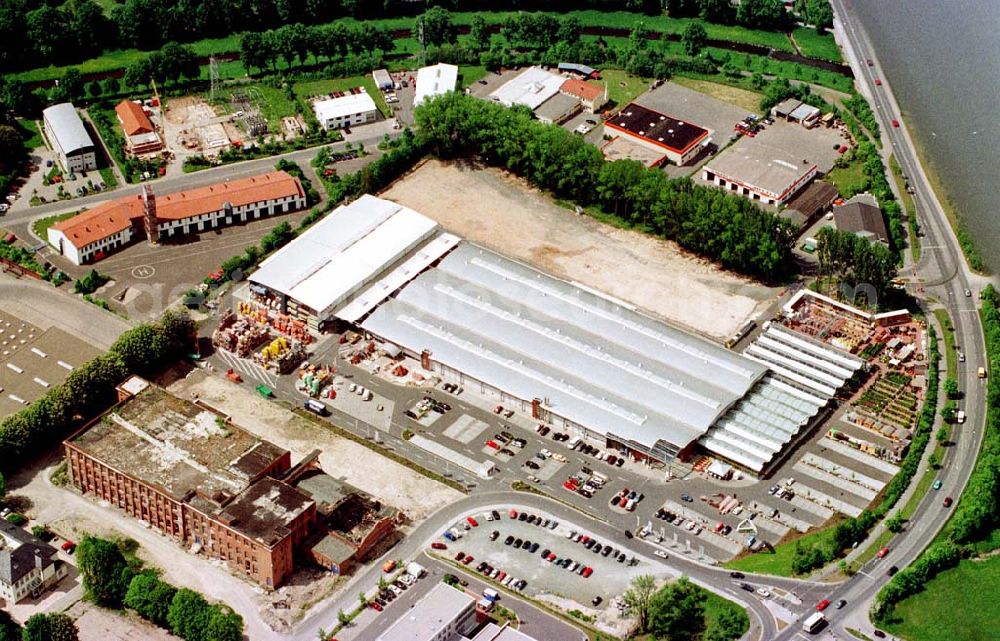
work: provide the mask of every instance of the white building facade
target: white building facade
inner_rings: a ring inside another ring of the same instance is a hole
[[[378,109],[374,101],[363,88],[357,88],[351,92],[341,96],[313,102],[313,110],[320,125],[325,130],[336,129],[373,122],[377,119]]]
[[[97,169],[95,145],[87,132],[79,115],[72,103],[62,103],[43,110],[43,126],[46,137],[54,149],[65,172],[79,172]]]

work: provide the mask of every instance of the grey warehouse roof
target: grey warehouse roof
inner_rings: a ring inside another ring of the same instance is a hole
[[[764,376],[766,367],[709,342],[649,318],[608,299],[471,244],[463,243],[442,260],[439,266],[420,275],[361,324],[365,329],[418,353],[429,348],[435,360],[525,400],[545,398],[551,412],[594,430],[653,447],[660,440],[682,448],[707,432],[708,428]]]
[[[61,103],[48,108],[43,111],[43,118],[49,125],[50,129],[57,140],[59,148],[67,155],[84,149],[94,148],[94,144],[86,130],[81,119],[72,103]]]
[[[456,589],[440,581],[419,601],[397,619],[395,623],[378,637],[378,641],[428,641],[433,639],[448,638],[441,633],[475,603],[475,599],[464,592]]]

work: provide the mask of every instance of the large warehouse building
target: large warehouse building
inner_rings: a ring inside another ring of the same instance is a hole
[[[743,137],[733,146],[712,159],[702,170],[702,179],[722,188],[768,205],[783,205],[812,180],[818,172],[818,167],[815,163],[805,162],[782,149],[756,138]]]
[[[46,137],[56,153],[64,171],[71,172],[89,171],[97,169],[95,145],[72,103],[61,103],[43,110],[43,126]]]
[[[566,282],[441,231],[433,221],[408,208],[369,195],[341,208],[266,261],[241,295],[280,313],[304,319],[316,330],[338,321],[352,326],[420,361],[423,368],[559,428],[630,452],[637,458],[665,462],[694,453],[700,447],[755,473],[764,473],[821,411],[830,399],[775,373],[766,361],[741,355],[665,324],[577,284]]]

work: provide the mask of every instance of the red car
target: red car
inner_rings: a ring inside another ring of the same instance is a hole
[[[948,496],[950,497],[946,497],[943,501],[943,507],[948,508],[952,505],[953,501],[952,497]]]
[[[817,603],[816,608],[817,611],[822,611],[826,609],[830,604],[830,600],[824,599]]]
[[[443,543],[439,542],[434,542],[431,544],[431,548],[434,549],[439,550],[443,550],[447,549],[447,545]]]
[[[371,608],[379,612],[383,611],[383,607],[379,603],[375,601],[371,601],[369,604]]]
[[[504,411],[502,410],[504,409],[502,405],[497,405],[493,410],[494,415],[495,414],[499,414]]]
[[[875,79],[875,85],[878,86],[882,86],[882,81],[879,79]]]
[[[463,564],[468,565],[475,559],[472,555],[467,555],[462,562]]]
[[[516,519],[518,515],[517,511],[513,509],[512,508],[509,512],[509,518],[512,519]]]
[[[889,552],[890,551],[888,547],[883,547],[876,555],[880,558],[884,558]]]
[[[478,522],[474,517],[470,516],[468,516],[466,520],[470,525],[474,527],[478,527]]]
[[[899,125],[899,121],[895,119],[894,118],[891,122],[892,126],[896,128],[897,128],[901,125]]]
[[[491,439],[486,441],[486,445],[491,448],[494,449],[499,449],[499,445],[494,441]]]
[[[587,566],[584,570],[582,575],[584,578],[588,578],[592,575],[593,571],[591,567]]]
[[[67,540],[61,545],[61,549],[65,551],[71,555],[75,550],[76,544],[70,540]]]
[[[465,556],[464,552],[461,552],[461,551],[456,554],[455,559],[456,562],[460,562],[464,560]]]

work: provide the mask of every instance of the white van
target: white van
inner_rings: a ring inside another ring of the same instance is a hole
[[[566,442],[566,447],[572,450],[576,448],[580,444],[581,440],[579,437],[575,437]]]
[[[956,422],[959,424],[963,424],[965,421],[966,415],[964,411],[962,410],[958,410],[956,416]]]

